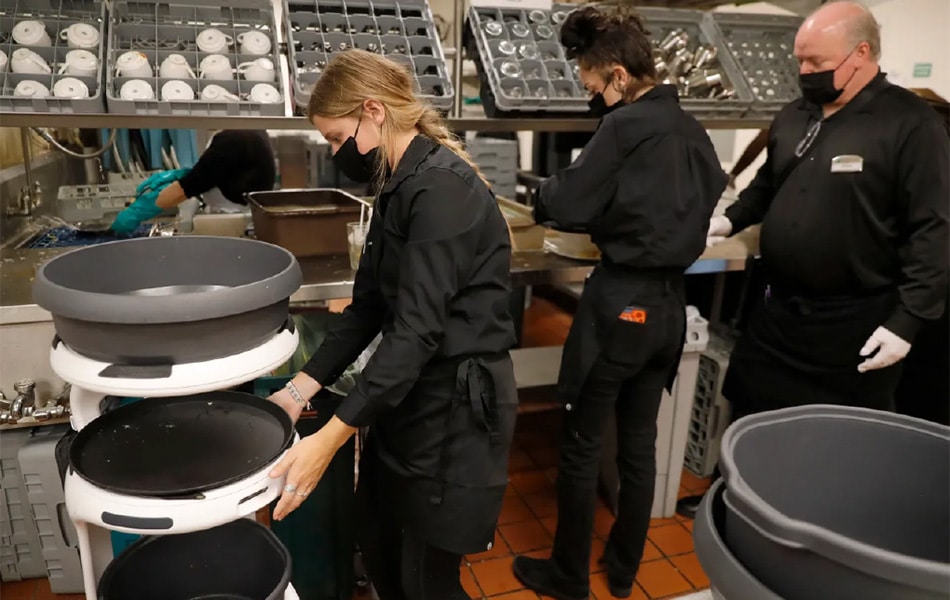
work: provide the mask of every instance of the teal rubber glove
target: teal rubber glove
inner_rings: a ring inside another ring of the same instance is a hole
[[[161,189],[147,191],[138,196],[132,204],[118,214],[110,227],[114,231],[121,234],[129,234],[135,231],[139,227],[142,222],[155,217],[162,213],[162,209],[156,206],[156,201],[160,193]]]
[[[117,215],[110,227],[113,231],[122,234],[129,234],[134,232],[142,222],[158,216],[162,212],[161,208],[156,206],[157,199],[162,190],[188,173],[189,169],[178,169],[154,174],[140,184],[136,190],[136,199],[132,204]]]
[[[137,187],[136,192],[137,197],[141,195],[148,190],[159,190],[159,191],[171,183],[177,181],[186,175],[191,169],[176,169],[156,173],[147,178]]]

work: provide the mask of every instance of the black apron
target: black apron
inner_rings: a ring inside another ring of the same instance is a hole
[[[894,391],[899,380],[901,364],[860,374],[856,368],[865,359],[858,354],[869,337],[892,313],[898,301],[897,291],[849,297],[809,298],[782,293],[770,286],[754,309],[746,329],[733,350],[723,387],[723,394],[742,415],[792,406],[821,403],[851,405],[886,410],[892,410]]]
[[[634,300],[639,286],[644,281],[674,280],[683,278],[683,270],[635,270],[601,264],[597,265],[587,279],[564,346],[558,381],[558,390],[562,401],[569,405],[579,397],[589,373],[624,309]],[[671,391],[677,372],[685,341],[684,335],[679,341],[679,348],[667,380],[666,391]],[[683,318],[685,324],[685,311]]]
[[[370,484],[377,486],[377,496],[386,499],[399,524],[427,543],[449,552],[471,554],[491,549],[507,482],[508,457],[514,432],[518,401],[512,363],[505,353],[497,356],[446,360],[427,366],[415,386],[398,407],[383,414],[369,430],[360,478],[371,477]]]

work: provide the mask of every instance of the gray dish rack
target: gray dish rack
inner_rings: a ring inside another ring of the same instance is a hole
[[[483,8],[469,8],[469,50],[477,54],[476,63],[481,80],[482,101],[489,116],[513,116],[525,113],[588,113],[589,94],[579,80],[575,61],[568,61],[559,42],[560,25],[574,5],[555,5],[551,11]],[[678,50],[684,53],[676,60],[684,65],[672,76],[660,75],[678,87],[683,107],[696,117],[707,119],[740,119],[748,110],[752,102],[752,95],[741,73],[712,26],[706,23],[702,11],[644,7],[636,10],[644,18],[654,44],[657,64],[672,63]],[[670,36],[677,37],[674,45],[663,51],[660,47]],[[690,75],[698,75],[702,85],[687,85]],[[702,62],[697,60],[703,48],[712,53]],[[706,81],[720,82],[709,86]]]
[[[798,80],[798,64],[793,54],[795,35],[803,20],[799,17],[789,16],[723,13],[712,12],[707,14],[707,23],[715,30],[743,76],[753,98],[752,110],[756,113],[773,114],[783,106],[801,96]]]
[[[382,54],[395,61],[405,64],[413,74],[419,96],[437,109],[448,110],[452,107],[455,93],[433,17],[426,0],[311,0],[306,2],[285,0],[284,8],[289,61],[295,104],[305,114],[312,88],[334,53],[352,48],[357,48]]]
[[[107,35],[105,4],[96,0],[6,0],[0,9],[0,48],[7,56],[7,67],[0,75],[0,110],[15,112],[87,113],[101,113],[105,111],[101,85]],[[99,66],[96,77],[79,77],[57,73],[70,49],[66,41],[60,38],[60,32],[73,24],[82,22],[99,27],[99,41],[98,47],[88,50],[97,56]],[[37,20],[43,22],[53,44],[49,47],[33,46],[23,46],[14,42],[12,35],[13,27],[22,20]],[[12,71],[12,53],[20,47],[31,49],[42,57],[51,68],[52,73],[47,75],[19,74]],[[89,88],[89,97],[81,99],[59,98],[52,96],[54,83],[66,77],[76,77]],[[48,98],[28,98],[14,96],[14,89],[23,80],[33,80],[42,84],[51,92]]]
[[[480,92],[487,116],[512,116],[523,113],[588,113],[588,95],[578,78],[574,61],[568,61],[559,42],[559,26],[573,6],[569,5],[554,5],[551,10],[525,10],[483,7],[470,7],[468,13],[467,49],[473,56],[481,81]]]
[[[130,2],[118,0],[113,2],[106,77],[106,96],[109,112],[125,114],[223,116],[284,116],[286,91],[279,53],[280,46],[272,6],[265,0],[232,0],[221,5],[183,0],[172,2]],[[252,102],[247,95],[258,82],[248,81],[236,72],[231,80],[201,79],[198,69],[201,60],[211,55],[198,49],[195,38],[206,28],[216,28],[233,39],[233,45],[221,54],[227,57],[234,70],[240,64],[264,57],[272,61],[276,70],[275,80],[269,83],[282,95],[279,103]],[[120,97],[121,86],[133,78],[117,75],[115,66],[118,56],[132,50],[145,53],[154,74],[148,81],[154,94],[151,100],[125,100]],[[197,78],[182,79],[194,92],[194,100],[166,101],[161,99],[161,87],[171,80],[159,77],[159,65],[171,54],[183,54]],[[240,53],[237,36],[247,31],[260,31],[271,39],[271,52],[265,56]],[[201,98],[201,90],[210,85],[217,85],[242,99],[238,102],[210,101]]]
[[[753,101],[753,95],[734,60],[727,50],[723,40],[706,20],[705,13],[697,10],[642,7],[635,10],[645,19],[645,24],[654,46],[654,55],[658,68],[662,64],[673,71],[676,62],[684,62],[685,75],[681,77],[657,71],[661,82],[676,85],[679,91],[681,106],[693,116],[705,120],[742,118],[748,111]],[[700,54],[705,50],[710,57],[705,65],[699,65]],[[721,82],[711,86],[704,80]],[[668,42],[667,50],[663,46],[663,42]],[[697,80],[702,81],[699,85],[693,84]]]

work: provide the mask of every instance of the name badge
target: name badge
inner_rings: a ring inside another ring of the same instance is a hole
[[[831,162],[831,173],[855,173],[863,171],[863,157],[856,155],[840,155],[833,158]]]

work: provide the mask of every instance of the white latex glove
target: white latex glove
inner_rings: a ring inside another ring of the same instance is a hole
[[[706,243],[707,247],[711,247],[725,240],[732,232],[732,223],[726,216],[713,216],[710,220]]]
[[[888,367],[903,359],[908,353],[911,348],[911,344],[890,331],[883,327],[878,327],[872,334],[860,351],[860,356],[867,357],[877,350],[877,354],[858,365],[858,371],[862,373],[872,370]]]

